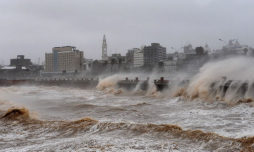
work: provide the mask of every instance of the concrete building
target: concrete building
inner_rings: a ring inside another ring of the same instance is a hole
[[[40,74],[40,70],[43,70],[43,66],[34,64],[27,66],[18,66],[20,65],[12,66],[5,66],[1,68],[0,69],[0,78],[12,80],[17,79],[28,79],[38,77]]]
[[[173,58],[175,54],[176,53],[168,53],[170,54],[166,54],[166,61],[169,60],[173,60]]]
[[[182,53],[176,52],[172,54],[170,54],[170,57],[171,55],[170,60],[164,61],[164,70],[168,72],[175,72],[181,70],[186,62],[186,57],[185,53]]]
[[[167,61],[164,61],[164,70],[170,72],[179,72],[183,71],[193,73],[197,72],[200,67],[207,61],[209,60],[208,55],[211,51],[207,44],[205,45],[205,49],[202,47],[197,47],[194,49],[193,49],[191,44],[190,44],[184,47],[184,53],[177,52],[173,53],[167,55]]]
[[[85,59],[84,57],[84,70],[88,72],[92,71],[91,70],[91,68],[93,61],[93,59]]]
[[[110,62],[114,59],[116,63],[121,63],[126,61],[126,56],[121,56],[121,54],[119,53],[115,53],[114,55],[113,53],[111,57],[108,57],[108,63],[112,63]]]
[[[196,52],[194,48],[193,49],[191,44],[188,44],[190,45],[184,46],[184,52],[187,57],[195,56],[196,54]]]
[[[166,59],[166,48],[159,45],[161,44],[157,43],[151,43],[151,46],[145,46],[144,49],[144,64],[147,65],[157,65],[159,61],[165,61]]]
[[[112,73],[117,73],[122,71],[128,67],[128,65],[126,61],[126,56],[121,56],[121,54],[118,53],[112,54],[111,58],[110,56],[107,63],[108,63],[107,66],[107,70],[105,70],[109,73],[114,74]]]
[[[80,72],[84,70],[84,62],[83,51],[76,50],[76,47],[70,46],[64,46],[62,47],[55,47],[52,49],[52,53],[46,53],[45,56],[45,71],[43,72]]]
[[[11,80],[20,79],[28,79],[29,75],[30,77],[31,72],[25,67],[9,66],[4,66],[6,67],[2,67],[0,70],[0,79],[7,79]]]
[[[186,54],[184,53],[179,52],[175,52],[173,56],[173,60],[175,60],[178,61],[176,60],[182,61],[186,59]]]
[[[14,66],[17,67],[15,66],[24,67],[30,67],[28,66],[32,65],[32,63],[30,59],[25,59],[24,57],[26,56],[22,55],[17,55],[17,59],[11,59],[10,62],[10,66]]]
[[[207,43],[206,45],[205,43],[204,52],[210,55],[214,53],[210,48]]]
[[[129,68],[133,68],[134,66],[134,54],[135,52],[141,50],[138,48],[132,48],[134,49],[129,49],[127,53],[126,54],[126,60],[129,65]]]
[[[237,38],[234,44],[233,41],[235,41],[230,39],[228,43],[228,53],[240,54],[249,55],[249,56],[252,55],[252,48],[247,45],[242,45],[238,42]]]
[[[127,62],[126,61],[121,59],[119,60],[118,60],[112,59],[114,60],[109,60],[108,64],[107,65],[107,69],[106,67],[107,71],[106,69],[107,72],[112,74],[122,72],[127,68],[128,68]]]
[[[106,38],[104,34],[103,38],[102,51],[102,60],[106,60],[104,61],[108,60],[107,49],[107,47]]]
[[[173,72],[177,71],[177,65],[178,67],[177,62],[177,60],[168,60],[164,62],[164,67],[165,71],[169,72]]]
[[[142,67],[144,64],[144,54],[142,50],[138,50],[134,52],[134,58],[133,67],[135,68]]]
[[[102,74],[105,73],[106,69],[107,71],[108,61],[102,60],[96,60],[92,62],[92,66],[91,73],[92,71],[92,76],[97,76]]]
[[[19,55],[18,54],[17,59],[10,59],[10,64],[9,66],[5,66],[0,68],[0,78],[9,79],[9,80],[20,79],[28,79],[37,77],[40,75],[40,71],[43,70],[43,66],[41,65],[33,64],[30,59],[26,59],[25,60],[24,55]]]

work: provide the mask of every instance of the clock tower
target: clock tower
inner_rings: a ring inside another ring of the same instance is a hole
[[[102,60],[108,60],[107,51],[107,47],[106,38],[104,34],[103,38],[102,51]]]

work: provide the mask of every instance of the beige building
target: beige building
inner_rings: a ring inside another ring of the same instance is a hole
[[[76,50],[76,47],[70,46],[64,46],[62,47],[55,47],[52,49],[52,53],[46,53],[45,56],[45,72],[62,72],[64,71],[69,72],[73,72],[77,71],[78,72],[83,71],[84,67],[83,63],[84,63],[83,51]]]
[[[54,70],[53,55],[53,53],[45,53],[45,72],[53,72]]]

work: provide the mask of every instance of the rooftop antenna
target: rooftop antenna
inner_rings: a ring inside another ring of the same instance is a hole
[[[40,58],[38,58],[38,65],[40,65]]]
[[[182,46],[182,37],[181,39],[181,48]]]

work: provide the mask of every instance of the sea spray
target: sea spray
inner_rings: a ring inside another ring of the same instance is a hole
[[[247,80],[248,80],[249,84],[249,86],[251,85],[254,79],[253,72],[254,74],[254,67],[250,66],[254,64],[254,62],[253,58],[247,57],[232,57],[226,59],[214,62],[210,62],[201,67],[200,72],[191,80],[187,90],[187,93],[191,99],[198,98],[202,98],[200,99],[206,100],[210,99],[210,87],[213,82],[220,81],[221,85],[223,85],[222,82],[222,77],[226,77],[227,80],[241,80],[241,83]],[[228,102],[234,102],[231,100],[238,100],[239,98],[234,97],[235,93],[231,93],[227,92],[227,93],[223,99]],[[217,95],[217,98],[222,98],[222,97],[218,91],[213,97],[214,100]],[[252,97],[252,94],[248,93],[248,96],[243,95],[243,98],[248,98]]]
[[[135,93],[138,93],[142,91],[141,86],[143,82],[141,81],[139,81],[134,90]]]
[[[131,74],[127,75],[121,74],[115,74],[117,75],[110,76],[100,80],[98,85],[96,86],[97,90],[104,91],[109,93],[118,94],[123,93],[123,88],[118,88],[120,89],[116,90],[117,86],[117,82],[121,80],[123,80],[127,77],[133,77],[133,75]],[[151,79],[148,80],[148,87],[146,93],[144,94],[148,96],[152,95],[157,92],[156,90],[156,86],[155,86],[152,78],[153,78],[155,78],[155,75],[151,75]],[[130,90],[128,91],[133,91],[135,93],[140,93],[141,91],[141,86],[143,82],[141,80],[136,87],[135,86],[134,90]],[[141,76],[139,77],[143,77],[145,76]]]
[[[120,75],[112,75],[114,76],[107,77],[99,81],[99,83],[96,87],[97,89],[102,91],[106,89],[107,88],[115,88],[117,84],[117,83],[120,79]]]
[[[153,72],[149,77],[150,77],[148,81],[148,88],[145,94],[147,96],[151,96],[151,95],[156,97],[157,95],[158,97],[157,89],[154,83],[154,79],[156,79],[158,73]]]

